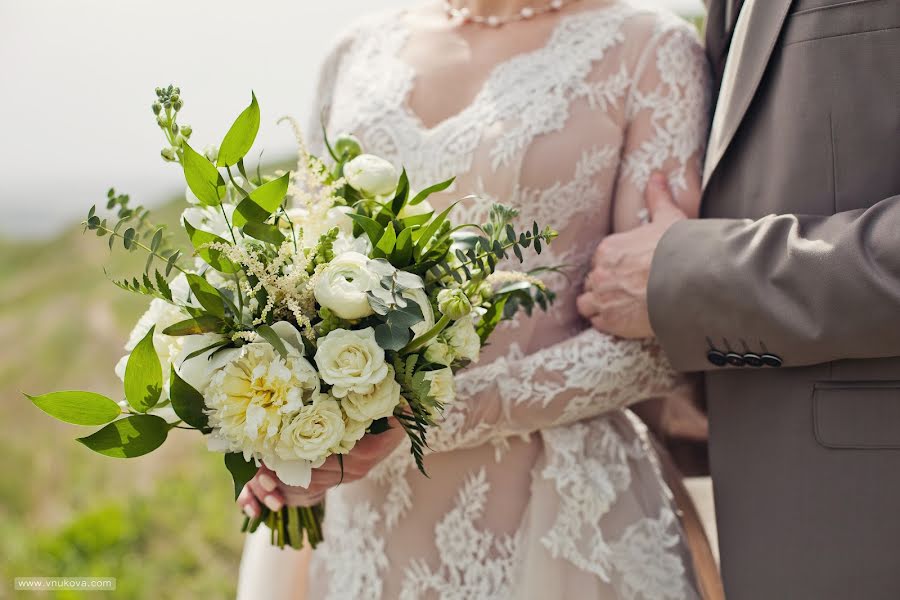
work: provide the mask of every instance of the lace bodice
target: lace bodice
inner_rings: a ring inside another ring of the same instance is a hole
[[[643,426],[624,407],[669,390],[674,376],[654,341],[618,340],[593,330],[578,317],[574,304],[595,247],[606,233],[636,226],[650,173],[664,170],[678,199],[695,212],[708,103],[706,62],[691,26],[671,15],[617,0],[584,2],[548,19],[524,48],[492,64],[478,64],[466,78],[477,82],[475,96],[460,110],[429,125],[415,111],[415,87],[428,67],[415,49],[430,33],[415,11],[380,15],[359,22],[339,41],[323,67],[312,133],[318,131],[319,108],[329,131],[355,133],[367,149],[408,168],[414,189],[456,175],[455,186],[432,199],[437,209],[471,192],[457,214],[457,219],[481,223],[492,201],[518,206],[524,218],[554,226],[561,234],[548,251],[527,260],[524,269],[567,263],[569,273],[546,278],[559,297],[549,312],[523,316],[498,328],[479,362],[458,375],[457,399],[430,441],[429,480],[418,474],[404,446],[360,482],[335,488],[327,498],[326,544],[314,554],[311,598],[545,598],[589,597],[666,600],[697,597],[678,524]]]

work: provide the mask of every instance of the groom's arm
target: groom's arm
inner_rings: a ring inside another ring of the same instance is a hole
[[[780,358],[784,366],[800,366],[841,359],[900,356],[900,196],[893,196],[867,209],[839,213],[833,216],[773,215],[756,221],[735,219],[680,220],[667,230],[654,253],[648,287],[648,306],[651,325],[674,367],[682,372],[713,369],[708,357],[711,347],[726,353],[729,349],[739,354],[767,352]]]

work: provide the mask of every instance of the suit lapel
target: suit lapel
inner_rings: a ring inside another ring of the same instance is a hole
[[[716,108],[704,167],[703,182],[704,187],[730,144],[759,85],[778,38],[792,0],[745,0],[735,27]]]

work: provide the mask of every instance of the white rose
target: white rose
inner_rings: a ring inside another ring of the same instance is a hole
[[[374,313],[369,303],[367,292],[379,285],[378,277],[367,268],[369,258],[356,252],[347,252],[334,258],[321,272],[314,288],[314,295],[319,304],[329,309],[341,318],[353,320],[368,316]]]
[[[314,359],[319,368],[321,378],[332,386],[332,395],[343,399],[350,391],[361,394],[368,394],[388,376],[388,367],[384,358],[384,351],[376,342],[373,328],[368,328],[354,331],[342,329],[333,330],[320,340]]]
[[[437,339],[433,341],[427,346],[424,354],[425,358],[430,362],[443,365],[448,366],[454,361],[454,355],[453,351],[449,345]]]
[[[368,196],[377,196],[391,194],[397,187],[399,176],[394,166],[386,160],[377,156],[369,154],[361,154],[344,165],[344,176],[351,187]]]
[[[480,338],[476,331],[472,318],[468,316],[457,321],[445,330],[444,335],[446,340],[456,357],[465,360],[469,360],[474,362],[478,362],[481,346]]]
[[[344,418],[337,401],[329,397],[324,398],[302,407],[293,417],[282,426],[276,449],[277,455],[283,459],[300,459],[317,462],[322,460],[330,454],[330,449],[341,442],[345,432]]]
[[[352,391],[348,392],[345,398],[341,401],[341,405],[349,418],[358,421],[374,420],[390,416],[400,401],[401,386],[395,379],[394,369],[388,364],[388,375],[367,394],[362,394]]]
[[[452,403],[455,398],[455,383],[453,374],[451,369],[447,368],[426,372],[425,378],[430,384],[430,389],[429,394],[444,406]]]
[[[335,454],[346,454],[351,451],[356,444],[365,434],[372,422],[371,420],[359,421],[352,419],[344,412],[344,435],[340,443],[331,448],[331,452]]]

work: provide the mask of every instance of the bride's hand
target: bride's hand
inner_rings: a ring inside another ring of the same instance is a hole
[[[253,519],[261,514],[261,503],[274,512],[285,506],[312,506],[322,502],[327,490],[341,483],[348,483],[362,478],[376,465],[393,451],[406,435],[399,423],[391,417],[391,428],[381,434],[364,436],[343,459],[343,476],[340,463],[336,456],[329,457],[322,466],[313,470],[311,481],[308,488],[289,486],[281,482],[273,471],[263,466],[244,488],[236,501],[245,513]]]

